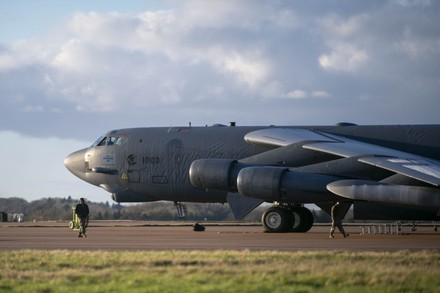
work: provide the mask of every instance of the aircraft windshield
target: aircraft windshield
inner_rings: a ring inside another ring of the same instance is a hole
[[[92,146],[96,146],[115,145],[120,145],[124,142],[124,138],[120,137],[111,136],[107,136],[105,137],[101,136],[99,139],[94,142]]]

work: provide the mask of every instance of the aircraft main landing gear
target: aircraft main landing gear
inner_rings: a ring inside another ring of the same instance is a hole
[[[313,215],[310,210],[304,207],[285,204],[286,205],[278,205],[270,207],[263,213],[262,218],[262,223],[264,228],[266,232],[276,233],[285,232],[306,232],[310,230],[313,225],[314,220]]]
[[[278,207],[270,207],[263,213],[262,217],[262,221],[264,228],[266,232],[284,232],[288,231],[293,224],[294,219],[287,209],[282,208]]]

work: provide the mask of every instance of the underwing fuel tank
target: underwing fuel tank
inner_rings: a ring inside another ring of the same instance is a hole
[[[363,200],[367,201],[402,205],[407,206],[429,208],[437,209],[440,204],[440,189],[418,186],[396,185],[364,180],[341,180],[329,184],[328,189],[332,192],[340,196],[354,200]]]
[[[230,191],[239,193],[246,196],[256,198],[267,201],[283,201],[305,203],[334,200],[336,198],[325,188],[329,183],[342,179],[339,177],[292,171],[288,168],[260,166],[240,163],[235,160],[209,159],[195,160],[191,165],[189,173],[192,185],[203,188]]]

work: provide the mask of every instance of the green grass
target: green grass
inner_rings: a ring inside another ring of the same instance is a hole
[[[358,253],[354,252],[298,252],[198,251],[129,252],[125,251],[110,252],[102,251],[43,251],[23,250],[21,251],[0,251],[0,292],[339,292],[437,292],[440,285],[440,254],[435,252]]]

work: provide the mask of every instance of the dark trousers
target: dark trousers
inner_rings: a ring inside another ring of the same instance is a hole
[[[85,218],[80,218],[80,229],[79,234],[85,235],[86,233],[87,224],[88,220],[87,217],[83,217]]]

